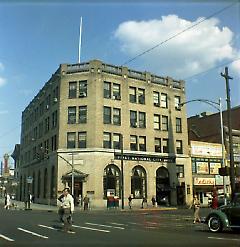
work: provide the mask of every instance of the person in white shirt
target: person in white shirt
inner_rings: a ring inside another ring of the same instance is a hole
[[[63,231],[69,233],[75,233],[72,229],[72,215],[74,211],[74,200],[70,192],[69,188],[65,188],[63,191],[62,205],[61,206],[63,209],[63,217],[62,217],[64,224]]]

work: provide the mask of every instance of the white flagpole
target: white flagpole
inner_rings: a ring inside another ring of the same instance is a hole
[[[80,19],[80,27],[79,40],[79,44],[78,59],[78,63],[80,63],[81,59],[81,50],[82,36],[82,16]]]

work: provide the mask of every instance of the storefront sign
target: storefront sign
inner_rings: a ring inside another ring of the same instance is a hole
[[[214,186],[215,184],[215,178],[203,178],[195,177],[194,180],[194,185],[207,185]]]
[[[208,162],[202,162],[198,161],[197,163],[196,161],[197,173],[200,174],[209,174],[209,171]]]
[[[222,157],[222,147],[220,146],[218,147],[214,146],[202,145],[198,144],[200,145],[195,145],[191,144],[191,153],[192,155],[207,156]]]
[[[221,168],[221,163],[210,163],[210,174],[219,174],[219,170],[217,169]]]

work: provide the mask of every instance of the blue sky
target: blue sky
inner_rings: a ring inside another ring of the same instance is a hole
[[[15,144],[20,142],[21,113],[27,105],[56,70],[61,63],[76,63],[78,58],[78,41],[80,17],[83,16],[82,62],[94,59],[99,59],[111,64],[120,65],[142,52],[194,24],[202,18],[207,17],[232,3],[228,1],[213,2],[183,1],[141,1],[141,3],[119,1],[115,3],[100,1],[81,2],[71,1],[67,4],[62,2],[48,2],[15,1],[14,3],[0,2],[0,160],[4,153],[12,153]],[[224,68],[221,64],[240,58],[240,4],[237,3],[229,8],[181,35],[167,42],[150,52],[126,65],[130,68],[142,71],[149,71],[158,75],[170,76],[179,79],[186,79],[186,94],[188,100],[202,98],[217,101],[221,96],[225,109],[225,80],[219,75]],[[231,90],[232,106],[240,105],[240,63],[238,59],[235,63],[229,64],[229,73],[235,79],[230,82]],[[187,105],[189,116],[205,111],[214,110],[204,103],[193,103]],[[197,76],[190,77],[204,71],[206,72]],[[218,66],[220,67],[212,70],[208,69]]]

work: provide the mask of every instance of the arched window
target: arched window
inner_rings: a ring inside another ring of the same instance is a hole
[[[114,193],[114,195],[120,197],[120,172],[119,168],[115,165],[113,164],[109,164],[104,170],[103,182],[104,194],[104,198],[108,197],[107,196],[107,192],[111,192],[110,191]]]
[[[133,197],[136,198],[142,198],[147,197],[146,186],[147,180],[146,176],[146,172],[144,168],[140,166],[136,166],[132,169],[131,184],[131,194],[133,194]]]
[[[169,173],[168,169],[162,166],[163,167],[159,167],[156,172],[156,196],[157,202],[160,206],[162,204],[165,205],[169,205],[170,203],[170,186]]]
[[[54,198],[55,194],[55,188],[56,190],[55,185],[55,166],[52,166],[51,173],[51,179],[50,194],[50,198]]]
[[[45,199],[47,197],[47,193],[48,183],[48,177],[47,168],[45,168],[44,175],[44,195],[43,195]]]
[[[37,197],[40,198],[41,192],[41,173],[39,169],[38,174],[38,180],[37,193]]]

